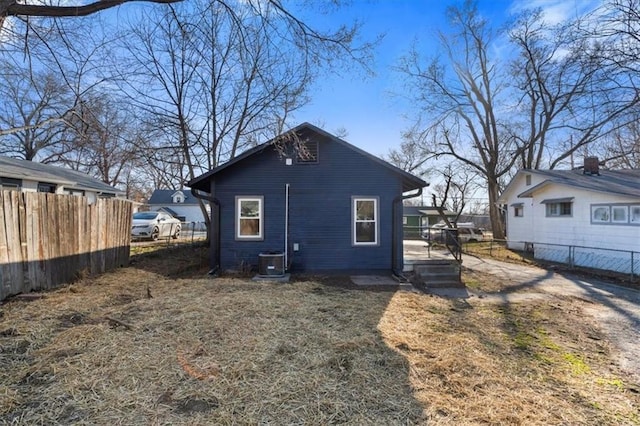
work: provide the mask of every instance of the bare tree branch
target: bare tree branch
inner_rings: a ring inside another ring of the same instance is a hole
[[[22,4],[17,2],[17,0],[0,0],[0,18],[8,16],[27,16],[50,17],[70,17],[87,16],[98,12],[107,9],[127,3],[136,2],[146,2],[166,4],[179,2],[183,0],[102,0],[79,6],[58,6],[40,5]],[[2,21],[0,21],[1,28]]]

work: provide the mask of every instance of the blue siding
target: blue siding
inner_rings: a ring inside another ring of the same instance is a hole
[[[223,270],[236,269],[243,264],[256,265],[260,252],[284,250],[285,221],[285,186],[289,183],[289,253],[294,271],[350,270],[390,270],[392,266],[392,209],[396,210],[395,228],[400,250],[395,252],[397,265],[402,268],[402,203],[392,203],[402,192],[402,180],[396,173],[353,150],[328,138],[315,136],[320,139],[318,164],[287,164],[271,146],[212,176],[211,194],[220,201],[220,261]],[[379,197],[379,245],[365,247],[352,245],[352,196]],[[242,195],[264,196],[264,241],[235,241],[235,198]],[[294,242],[299,245],[299,251],[292,251]]]

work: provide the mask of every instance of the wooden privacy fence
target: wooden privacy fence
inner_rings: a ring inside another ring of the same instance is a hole
[[[14,191],[0,191],[0,301],[11,295],[37,290],[49,289],[72,281],[83,274],[96,274],[128,264],[132,215],[132,203],[126,200],[114,199],[100,199],[90,205],[86,197],[40,193],[25,193]]]

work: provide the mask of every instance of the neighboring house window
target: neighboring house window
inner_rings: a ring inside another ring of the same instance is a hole
[[[612,222],[615,223],[627,223],[628,221],[628,207],[626,206],[612,206]]]
[[[514,213],[514,217],[523,217],[523,213],[524,211],[523,207],[523,203],[519,203],[515,204],[512,204],[513,209]]]
[[[541,204],[546,204],[546,217],[563,217],[572,216],[572,198],[565,198],[563,199],[559,199],[543,200]]]
[[[243,240],[252,240],[263,239],[263,197],[259,196],[245,196],[241,197],[236,197],[236,239]]]
[[[640,205],[633,205],[631,206],[630,207],[630,213],[629,217],[630,219],[630,223],[635,224],[640,224]]]
[[[606,223],[619,225],[630,224],[640,224],[640,205],[627,205],[617,204],[609,205],[599,204],[597,205],[591,205],[591,222],[595,224],[606,224]]]
[[[49,193],[55,193],[56,188],[56,184],[44,183],[40,182],[39,184],[38,182],[38,192]]]
[[[22,181],[20,179],[6,178],[0,178],[0,189],[5,190],[18,190],[20,189],[22,185]]]
[[[173,197],[173,203],[184,203],[185,199],[183,194],[179,192],[180,193],[176,193]]]
[[[82,190],[71,189],[67,189],[63,192],[66,194],[77,196],[84,196],[84,191]]]
[[[531,184],[531,175],[527,174],[526,176],[525,174],[525,182],[526,186],[530,186]]]
[[[319,155],[319,145],[317,140],[308,140],[304,141],[300,141],[296,160],[299,163],[308,163],[313,164],[318,163]]]
[[[609,206],[592,206],[591,208],[592,222],[597,223],[597,222],[604,223],[608,223],[610,220],[610,210]]]
[[[353,236],[353,245],[378,245],[378,199],[370,197],[352,197]]]

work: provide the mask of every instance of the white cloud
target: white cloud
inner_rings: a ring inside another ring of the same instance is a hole
[[[543,12],[543,18],[549,24],[555,25],[577,17],[591,11],[602,4],[602,0],[515,0],[510,8],[511,12],[516,13],[528,9],[533,9],[540,8]]]

